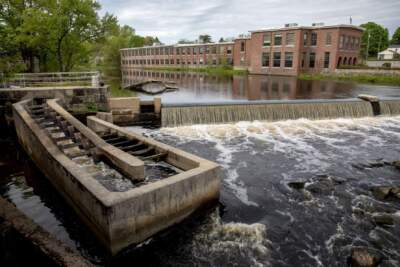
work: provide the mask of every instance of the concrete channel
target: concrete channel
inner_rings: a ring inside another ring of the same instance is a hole
[[[202,207],[218,199],[220,186],[219,168],[217,164],[156,141],[131,132],[95,117],[88,117],[88,128],[76,119],[63,108],[57,99],[51,99],[43,102],[30,99],[13,104],[14,123],[19,141],[28,154],[57,190],[67,201],[113,256],[128,246],[141,243],[153,235],[181,221]],[[174,170],[173,174],[159,179],[149,179],[146,173],[148,165],[158,161]],[[109,175],[130,181],[131,186],[121,191],[106,185],[104,178]]]

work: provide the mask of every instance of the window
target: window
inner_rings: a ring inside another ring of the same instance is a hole
[[[192,54],[195,55],[196,53],[196,48],[194,46],[192,49]]]
[[[216,59],[213,59],[212,64],[214,65],[218,64],[217,63]]]
[[[227,48],[227,54],[231,54],[232,52],[232,48],[233,47],[229,46]]]
[[[316,46],[317,44],[317,34],[316,32],[312,32],[311,35],[311,46]]]
[[[206,50],[206,54],[209,54],[210,52],[210,48],[211,47],[207,46],[205,52]]]
[[[211,52],[212,54],[216,54],[216,48],[217,50],[216,46],[213,46]]]
[[[186,53],[186,49],[184,48],[182,48],[182,55],[185,55]]]
[[[306,46],[308,45],[308,34],[306,31],[303,35],[303,45]]]
[[[344,46],[344,35],[341,35],[340,38],[339,44],[339,48],[343,48]]]
[[[314,68],[315,66],[315,52],[311,52],[309,56],[309,66],[310,68]]]
[[[355,49],[358,49],[359,47],[359,43],[360,39],[358,38],[356,38],[355,41]]]
[[[176,64],[180,64],[180,59],[176,59]]]
[[[243,52],[245,51],[245,42],[241,42],[241,47],[240,51]]]
[[[263,46],[270,46],[271,44],[271,35],[269,32],[267,35],[266,33],[263,37]]]
[[[285,67],[289,68],[293,67],[293,52],[285,52]]]
[[[330,52],[325,52],[324,57],[324,68],[329,68],[330,58]]]
[[[332,35],[329,31],[327,34],[326,32],[326,39],[325,42],[326,40],[326,45],[331,45],[332,43]]]
[[[279,52],[274,52],[273,55],[273,67],[280,67],[281,63],[281,53]]]
[[[286,45],[294,45],[295,41],[294,39],[295,35],[294,33],[287,33],[286,36]]]
[[[240,63],[241,65],[245,65],[245,60],[244,56],[241,56],[240,59]]]
[[[262,54],[262,67],[269,67],[270,55],[270,54],[265,52],[263,53]]]
[[[282,45],[282,34],[280,33],[275,33],[274,36],[274,46],[278,46]]]
[[[204,52],[204,47],[200,47],[200,54],[203,54]]]

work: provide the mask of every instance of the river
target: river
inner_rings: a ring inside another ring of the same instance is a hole
[[[367,84],[359,84],[351,82],[323,81],[314,81],[300,80],[296,77],[256,75],[230,76],[212,75],[204,73],[176,72],[167,72],[132,69],[128,74],[122,77],[122,86],[126,86],[136,82],[149,79],[175,83],[179,90],[165,93],[161,95],[163,103],[198,102],[209,102],[232,101],[248,100],[305,99],[320,99],[349,98],[356,97],[360,94],[370,94],[382,97],[400,97],[400,88],[395,86],[382,86]],[[153,97],[139,92],[138,96],[147,99]]]
[[[136,264],[143,266],[346,266],[353,246],[366,246],[377,250],[383,257],[382,266],[400,266],[400,200],[395,198],[380,200],[371,191],[380,186],[400,187],[400,171],[390,164],[400,158],[400,117],[375,117],[373,118],[318,120],[312,121],[307,119],[273,122],[243,122],[221,125],[198,125],[156,129],[128,128],[221,164],[222,183],[220,205],[201,219],[192,220],[174,228],[172,232],[156,237],[150,242],[111,261],[104,257],[104,252],[79,219],[30,161],[12,138],[3,138],[1,145],[3,152],[0,156],[0,194],[9,200],[40,225],[97,265],[126,266]],[[204,86],[204,95],[188,86],[187,93],[179,96],[183,91],[168,93],[162,96],[166,101],[176,101],[252,99],[254,95],[271,95],[275,90],[254,94],[245,89],[236,91],[230,87],[223,92],[212,87]],[[377,95],[398,96],[396,88],[358,85],[335,83],[331,90],[307,95],[312,98],[348,97],[367,92]],[[373,218],[376,214],[389,214],[394,220],[393,225],[377,224]],[[285,96],[300,99],[305,93],[303,89],[289,89]]]

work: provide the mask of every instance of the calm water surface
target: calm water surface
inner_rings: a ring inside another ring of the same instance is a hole
[[[132,69],[128,73],[130,75],[124,75],[122,81],[123,86],[148,79],[168,81],[175,82],[179,90],[162,94],[161,96],[164,103],[193,102],[206,102],[227,101],[250,100],[287,99],[317,99],[350,98],[355,97],[360,94],[369,94],[387,97],[400,97],[400,87],[388,86],[367,85],[348,82],[322,81],[307,81],[299,80],[295,77],[254,75],[226,77],[201,73],[173,72],[163,72]],[[151,98],[151,96],[139,93],[139,96],[143,98]]]

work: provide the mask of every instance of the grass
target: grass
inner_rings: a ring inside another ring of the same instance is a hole
[[[107,83],[105,84],[109,85],[109,89],[110,91],[111,97],[132,97],[136,96],[136,92],[129,90],[128,90],[121,88],[121,81],[118,79],[111,79],[105,82]]]
[[[375,74],[375,75],[358,74],[350,75],[342,76],[344,75],[326,74],[301,74],[297,77],[301,80],[325,80],[348,81],[352,81],[360,83],[372,84],[391,85],[400,86],[400,75],[389,76],[379,75]]]
[[[160,71],[181,72],[197,72],[224,76],[243,75],[247,75],[249,71],[245,70],[236,70],[234,69],[230,66],[224,66],[214,67],[209,66],[205,67],[194,68],[184,67],[160,67],[144,68],[148,70]]]

